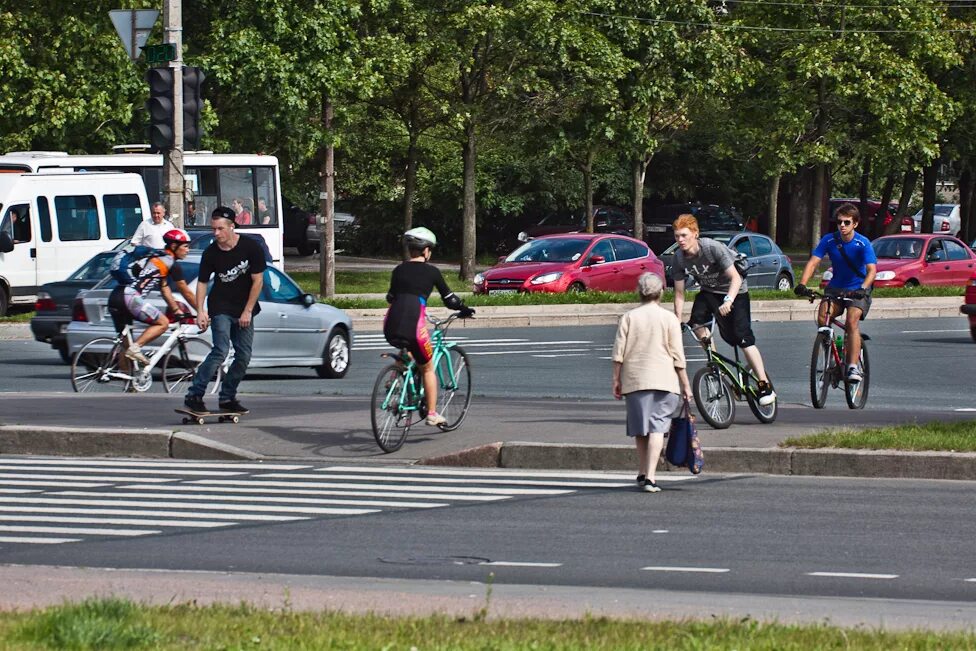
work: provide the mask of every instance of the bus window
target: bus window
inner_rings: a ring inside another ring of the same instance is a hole
[[[41,237],[44,242],[50,242],[53,238],[51,223],[50,209],[47,198],[43,196],[37,196],[37,203]]]
[[[60,241],[98,240],[100,236],[100,230],[95,198],[91,195],[80,195],[76,196],[55,196],[55,209]]]
[[[137,228],[144,218],[138,194],[130,194],[120,195],[119,194],[103,195],[103,200],[106,216],[106,227],[108,239],[124,239],[132,236]]]
[[[277,225],[277,208],[273,168],[269,167],[257,167],[255,170],[255,177],[257,188],[258,201],[257,206],[257,212],[255,213],[256,223],[260,225]]]
[[[241,226],[250,226],[255,224],[254,213],[256,202],[254,195],[253,169],[249,167],[234,168],[230,167],[219,168],[219,179],[220,201],[221,205],[230,207],[235,211],[237,224]]]

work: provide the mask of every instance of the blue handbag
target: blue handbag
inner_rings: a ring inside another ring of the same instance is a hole
[[[676,466],[687,466],[693,474],[701,473],[704,463],[703,455],[698,438],[694,417],[691,413],[689,401],[684,400],[684,404],[678,417],[673,418],[669,432],[665,453],[665,457],[669,464]]]

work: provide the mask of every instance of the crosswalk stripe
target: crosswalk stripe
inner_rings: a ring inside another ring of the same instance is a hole
[[[51,487],[67,487],[90,488],[111,486],[111,482],[107,483],[103,482],[95,483],[91,482],[69,481],[22,480],[3,480],[3,484],[11,486],[28,486]],[[13,488],[11,490],[2,492],[14,492]],[[24,491],[27,492],[37,492],[35,491]]]
[[[0,513],[20,512],[37,513],[72,514],[82,513],[96,515],[150,515],[154,517],[192,518],[216,520],[267,522],[289,522],[309,519],[303,516],[285,516],[239,513],[199,513],[191,511],[144,510],[109,508],[79,508],[40,506],[33,505],[27,506],[5,505],[0,504]]]
[[[41,544],[58,544],[78,542],[82,539],[76,538],[60,538],[38,537],[16,536],[0,536],[0,543],[6,543]]]
[[[161,531],[148,529],[144,530],[122,529],[91,528],[52,527],[40,526],[0,525],[0,532],[17,533],[39,533],[62,534],[119,536],[124,537],[132,537],[162,533]]]
[[[234,522],[196,521],[183,519],[135,518],[100,518],[73,516],[31,515],[13,514],[7,513],[1,517],[4,522],[41,522],[87,524],[122,525],[170,527],[207,528],[233,526]]]
[[[239,476],[247,473],[243,471],[190,470],[158,468],[125,468],[126,473],[137,475],[142,474],[180,475],[187,476]],[[35,470],[53,473],[68,472],[90,473],[105,472],[105,468],[64,467],[53,467],[47,468],[39,467]],[[21,466],[4,464],[0,464],[0,470],[23,470]],[[0,478],[5,477],[4,473],[0,473]]]
[[[41,465],[94,467],[92,466],[112,467],[190,468],[198,469],[205,468],[225,468],[239,470],[296,470],[314,467],[309,465],[295,465],[256,463],[230,462],[215,463],[211,462],[152,461],[126,460],[87,459],[82,460],[74,459],[49,459],[5,458],[2,463],[6,465],[25,465],[36,466]]]
[[[621,473],[600,473],[592,472],[529,470],[502,468],[481,469],[475,468],[427,467],[412,466],[410,467],[383,467],[382,473],[388,475],[435,475],[469,477],[499,477],[512,476],[518,478],[591,479],[622,482],[630,482],[634,475]],[[315,469],[318,472],[336,472],[366,474],[374,474],[378,471],[372,467],[335,465]]]
[[[552,486],[574,488],[617,488],[631,485],[631,482],[605,482],[598,484],[594,482],[519,479],[469,478],[467,482],[482,484],[500,484],[526,486]],[[329,475],[327,479],[362,479],[388,482],[392,481],[413,482],[448,483],[457,483],[458,479],[442,477],[423,477],[401,476],[392,477],[384,471],[373,470],[374,475],[347,475],[343,474]],[[263,473],[255,476],[265,478],[278,478],[291,477],[299,479],[322,479],[321,475],[301,473],[290,474],[278,473]]]
[[[142,481],[156,483],[162,483],[174,481],[172,478],[161,478],[157,479],[141,477],[119,476],[104,475],[96,476],[74,475],[42,474],[20,473],[0,473],[0,481],[13,480],[59,480],[64,481],[68,480],[85,481],[113,482],[128,481]]]
[[[393,491],[352,490],[327,490],[261,487],[205,486],[198,484],[187,486],[166,486],[167,491],[188,491],[203,492],[308,495],[347,496],[420,499],[487,502],[509,499],[507,495],[470,495],[439,493],[416,493]],[[127,484],[120,488],[139,490],[158,490],[160,486],[154,485]],[[287,482],[274,482],[276,484],[287,484]],[[272,482],[263,482],[268,484]]]
[[[445,503],[427,502],[407,502],[356,500],[322,499],[293,497],[283,497],[220,495],[218,499],[226,501],[236,501],[252,503],[258,502],[267,503],[308,504],[350,505],[361,506],[412,508],[432,508],[449,506]],[[100,497],[150,497],[154,500],[165,499],[214,500],[214,495],[189,495],[181,493],[155,493],[149,494],[134,492],[98,492],[76,491],[58,491],[53,495]]]
[[[306,488],[360,488],[380,491],[425,492],[433,487],[425,486],[393,485],[386,483],[369,484],[326,482],[253,481],[243,482],[236,480],[194,480],[194,483],[213,485],[235,485],[284,487],[291,486]],[[437,486],[434,490],[445,493],[501,495],[563,495],[573,492],[572,490],[548,489],[542,489],[467,487]]]
[[[0,502],[14,503],[59,504],[68,505],[113,506],[111,505],[151,508],[183,508],[209,510],[275,512],[284,512],[323,515],[359,515],[378,512],[374,509],[354,509],[332,508],[276,506],[247,505],[218,503],[198,504],[193,502],[161,501],[154,499],[148,502],[131,500],[103,500],[69,499],[49,497],[0,497]]]

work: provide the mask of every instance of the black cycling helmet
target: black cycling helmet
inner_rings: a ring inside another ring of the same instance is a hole
[[[409,247],[419,249],[430,247],[431,248],[435,247],[437,243],[436,237],[432,231],[425,227],[417,227],[409,230],[404,233],[403,238],[404,243]]]

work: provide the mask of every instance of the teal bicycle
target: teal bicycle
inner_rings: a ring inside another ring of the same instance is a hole
[[[380,448],[387,453],[395,452],[402,446],[412,426],[426,418],[427,409],[422,380],[418,366],[405,348],[396,353],[383,353],[382,357],[395,360],[380,372],[373,387],[371,402],[371,420],[374,437]],[[464,420],[471,400],[472,380],[468,354],[457,343],[445,341],[446,329],[461,313],[455,313],[444,319],[437,319],[428,315],[427,319],[434,327],[431,337],[433,352],[432,362],[438,384],[436,411],[448,420],[437,427],[444,432],[457,429]]]

